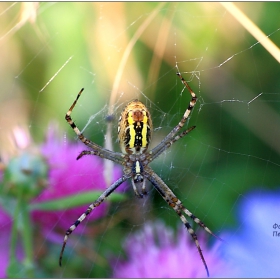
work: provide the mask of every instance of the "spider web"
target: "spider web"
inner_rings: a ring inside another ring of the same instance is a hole
[[[56,120],[69,141],[78,141],[64,119],[65,113],[81,88],[86,88],[73,113],[74,120],[88,138],[101,145],[119,151],[117,140],[117,122],[119,114],[128,101],[138,98],[149,108],[153,119],[153,147],[158,144],[180,120],[190,101],[190,95],[175,74],[178,68],[198,97],[197,103],[186,126],[196,125],[196,129],[187,136],[180,140],[153,162],[151,166],[173,191],[186,207],[218,235],[229,229],[234,229],[227,238],[227,242],[238,235],[246,225],[246,221],[240,221],[237,216],[239,203],[247,198],[249,192],[256,189],[260,196],[264,191],[276,189],[279,184],[280,151],[279,116],[279,64],[221,5],[214,3],[50,3],[0,3],[1,35],[0,33],[2,93],[0,97],[0,135],[2,159],[6,159],[13,150],[10,140],[13,128],[19,125],[27,128],[35,142],[40,142],[46,133],[50,122]],[[144,226],[149,221],[164,220],[167,225],[176,228],[180,221],[174,212],[149,185],[149,196],[141,200],[134,197],[129,182],[128,187],[129,200],[110,204],[108,214],[103,220],[104,231],[93,241],[82,232],[72,237],[75,241],[66,247],[77,266],[84,267],[82,276],[67,256],[64,267],[59,270],[56,261],[44,277],[69,277],[68,271],[76,271],[73,277],[109,277],[106,257],[123,257],[122,240]],[[277,7],[279,3],[253,3],[238,3],[238,7],[253,20],[277,46],[280,42]],[[83,258],[82,252],[76,259],[76,255],[85,237],[87,247],[95,247],[91,259]],[[44,238],[36,254],[37,259],[47,242]],[[59,254],[60,245],[54,244],[58,247],[52,255]],[[108,136],[108,123],[111,128],[112,138]],[[49,231],[56,231],[56,223]],[[85,225],[92,226],[86,219]],[[83,185],[79,191],[85,190]]]

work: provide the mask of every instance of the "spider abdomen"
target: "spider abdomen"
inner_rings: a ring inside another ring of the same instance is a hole
[[[152,124],[150,114],[148,110],[145,105],[141,102],[137,100],[134,100],[127,104],[127,105],[124,109],[119,120],[118,132],[118,136],[120,144],[121,150],[124,154],[140,154],[145,152],[150,144]]]

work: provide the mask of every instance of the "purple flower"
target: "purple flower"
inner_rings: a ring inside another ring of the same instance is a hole
[[[127,260],[118,261],[113,265],[114,269],[113,278],[205,278],[207,275],[203,264],[201,260],[195,244],[184,227],[182,225],[178,232],[176,238],[174,238],[172,230],[166,227],[160,222],[154,223],[146,223],[143,229],[137,233],[133,234],[125,240],[124,247],[127,256]],[[214,277],[220,274],[221,271],[225,271],[227,268],[224,262],[219,255],[218,248],[221,242],[219,241],[210,249],[207,247],[205,238],[206,234],[202,233],[199,237],[200,244],[210,272],[210,276]]]
[[[50,200],[57,199],[76,194],[89,191],[100,191],[100,194],[107,188],[103,173],[103,160],[95,156],[85,156],[79,160],[76,159],[80,152],[88,148],[80,142],[73,144],[69,143],[66,139],[59,139],[58,135],[58,130],[53,124],[49,130],[46,141],[41,148],[42,153],[47,160],[49,168],[49,183],[47,187],[34,201],[36,203]],[[33,212],[33,220],[40,224],[47,230],[53,230],[54,226],[66,231],[73,222],[87,209],[87,205],[71,209],[49,212],[37,210]],[[97,219],[105,215],[107,206],[106,202],[97,207],[88,217],[87,220],[92,220]],[[121,177],[122,171],[120,167],[113,168],[113,181]],[[81,223],[75,232],[82,231],[86,223]]]
[[[0,242],[0,264],[1,262],[0,269],[0,278],[6,278],[7,276],[6,270],[9,263],[10,247],[10,243],[12,224],[12,219],[0,205],[0,223],[1,227]],[[0,162],[0,185],[3,180],[4,170],[6,165],[11,157],[17,156],[19,152],[27,147],[29,143],[29,134],[25,130],[18,127],[15,127],[13,131],[14,136],[11,142],[13,153],[12,155],[2,154],[1,156],[3,161]],[[18,245],[17,250],[17,255],[18,259],[23,259],[23,252],[22,248]]]
[[[224,277],[245,278],[278,278],[280,274],[279,258],[280,246],[280,190],[272,191],[256,190],[242,199],[239,211],[239,226],[237,230],[227,233],[227,237],[225,237],[227,243],[223,245],[223,254],[230,264],[237,268],[234,274],[228,275]]]
[[[0,222],[1,226],[0,243],[0,249],[1,247],[0,254],[0,264],[1,262],[0,269],[0,278],[5,278],[7,277],[6,270],[9,263],[9,249],[10,245],[11,225],[11,220],[9,216],[3,211],[0,208]]]
[[[49,201],[89,191],[98,191],[101,193],[107,188],[103,174],[103,160],[95,156],[86,156],[77,161],[76,159],[80,152],[86,149],[86,146],[79,142],[73,144],[69,143],[66,139],[58,136],[58,129],[56,125],[51,125],[48,132],[46,141],[39,147],[35,145],[32,141],[28,131],[21,128],[14,128],[15,151],[13,155],[6,156],[4,163],[4,171],[0,169],[0,180],[2,191],[16,201],[18,198],[16,191],[19,188],[15,182],[19,182],[23,178],[33,176],[33,166],[30,160],[34,157],[45,164],[47,161],[48,169],[47,185],[45,180],[39,181],[38,190],[31,188],[29,197],[24,198],[28,201],[36,195],[38,196],[30,201],[31,204]],[[49,240],[56,242],[62,243],[63,236],[55,233],[56,229],[66,231],[73,223],[86,209],[87,205],[80,207],[57,211],[51,211],[35,210],[31,212],[33,222]],[[0,243],[0,260],[1,264],[0,277],[6,277],[6,271],[9,261],[10,241],[11,231],[13,220],[7,213],[7,208],[0,206],[0,213],[1,232]],[[88,217],[88,220],[92,220],[97,219],[105,215],[107,206],[106,202],[97,207]],[[113,181],[122,176],[122,171],[120,167],[113,168]],[[16,250],[18,259],[22,259],[23,253],[20,246]],[[81,223],[75,232],[81,231],[86,224]],[[16,164],[9,164],[14,161]],[[14,159],[20,159],[18,162]],[[36,180],[33,186],[36,186]],[[14,181],[10,181],[12,177]]]

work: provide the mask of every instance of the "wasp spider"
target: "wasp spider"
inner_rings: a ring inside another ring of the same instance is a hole
[[[132,185],[136,196],[140,198],[147,194],[145,186],[146,180],[150,181],[155,188],[167,203],[178,215],[190,234],[195,243],[208,276],[209,276],[209,271],[196,235],[190,224],[184,215],[188,216],[210,234],[216,237],[208,227],[199,219],[190,212],[175,195],[169,187],[164,182],[149,166],[150,163],[178,140],[186,135],[193,130],[195,126],[189,128],[180,133],[179,132],[183,127],[191,112],[196,103],[197,97],[180,73],[177,73],[183,84],[191,94],[191,100],[181,120],[161,142],[156,147],[151,150],[148,149],[151,140],[152,128],[152,122],[150,113],[143,103],[135,99],[126,105],[120,116],[118,126],[118,137],[122,153],[114,152],[106,149],[87,139],[80,131],[71,118],[71,113],[83,91],[83,89],[79,92],[76,99],[66,114],[65,118],[78,137],[90,150],[83,151],[77,156],[77,160],[86,155],[95,155],[110,160],[123,166],[123,176],[116,181],[102,193],[98,199],[90,205],[87,209],[66,232],[63,243],[60,255],[59,264],[61,265],[63,253],[69,236],[84,219],[127,179],[131,178]]]

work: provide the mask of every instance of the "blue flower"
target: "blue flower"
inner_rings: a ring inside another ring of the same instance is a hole
[[[234,231],[227,233],[226,242],[222,247],[224,256],[230,264],[236,268],[235,272],[224,276],[226,277],[259,278],[278,278],[280,275],[280,267],[279,263],[280,255],[280,190],[276,191],[271,191],[257,190],[244,197],[241,202],[239,212],[239,227]]]

